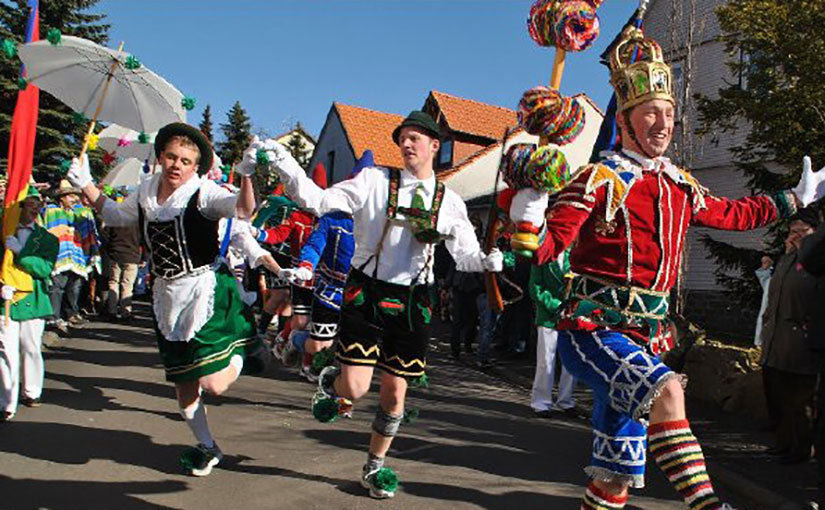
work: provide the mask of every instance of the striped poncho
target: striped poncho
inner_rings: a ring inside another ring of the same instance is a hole
[[[74,206],[71,210],[67,210],[57,205],[48,205],[45,209],[43,215],[43,226],[59,239],[59,250],[53,273],[54,275],[69,271],[85,277],[94,269],[101,271],[101,264],[98,237],[95,220],[91,209],[78,205]]]

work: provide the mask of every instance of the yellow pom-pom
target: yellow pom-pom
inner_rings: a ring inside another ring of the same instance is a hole
[[[95,134],[93,134],[89,136],[88,145],[88,150],[95,150],[98,148],[99,136]]]

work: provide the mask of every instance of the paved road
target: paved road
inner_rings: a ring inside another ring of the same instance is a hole
[[[21,408],[14,420],[0,427],[0,508],[13,510],[44,509],[332,509],[577,509],[586,479],[581,469],[588,459],[590,436],[586,423],[538,420],[530,417],[524,391],[469,368],[441,360],[436,352],[430,371],[432,388],[414,391],[410,404],[420,409],[420,419],[402,427],[401,435],[395,442],[390,461],[402,481],[401,492],[390,502],[371,501],[357,482],[376,400],[369,398],[358,404],[353,420],[326,425],[315,422],[308,411],[312,387],[281,367],[273,367],[262,377],[243,377],[225,397],[207,399],[212,429],[227,458],[207,479],[182,476],[176,462],[181,449],[194,442],[177,411],[171,385],[165,383],[147,320],[129,327],[92,322],[78,338],[64,339],[48,353],[45,404],[39,409]],[[653,510],[685,509],[658,470],[651,466],[645,497],[632,497],[633,508]]]

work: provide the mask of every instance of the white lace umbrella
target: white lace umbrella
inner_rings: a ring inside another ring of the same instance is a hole
[[[98,120],[116,123],[139,132],[154,132],[170,122],[185,122],[186,115],[181,92],[164,79],[141,65],[137,59],[122,51],[122,43],[119,50],[112,50],[85,39],[71,36],[62,36],[59,44],[52,44],[47,39],[19,46],[19,55],[27,70],[29,83],[37,86],[56,97],[77,112],[93,120],[88,133],[93,133],[94,125]]]
[[[150,164],[155,162],[154,143],[155,133],[146,133],[142,138],[140,133],[134,130],[115,124],[112,124],[99,133],[98,147],[103,150],[119,159],[134,158],[143,161],[148,159]]]

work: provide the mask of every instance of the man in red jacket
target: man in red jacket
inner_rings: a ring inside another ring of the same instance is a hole
[[[682,378],[660,362],[658,355],[669,349],[672,342],[667,316],[669,292],[677,280],[687,229],[692,225],[728,230],[746,230],[762,227],[796,211],[796,199],[791,192],[732,200],[713,196],[690,173],[673,165],[665,156],[675,127],[671,69],[663,60],[660,46],[635,29],[627,31],[611,56],[611,82],[618,98],[618,121],[623,149],[616,153],[602,153],[603,160],[580,169],[544,217],[543,205],[530,212],[544,226],[535,259],[541,265],[557,258],[578,238],[569,258],[575,278],[560,323],[558,349],[567,370],[578,379],[586,381],[594,390],[592,461],[585,470],[591,478],[581,509],[620,509],[626,505],[629,487],[643,488],[647,450],[691,509],[713,510],[731,508],[718,500],[706,471],[703,454],[686,418]]]

